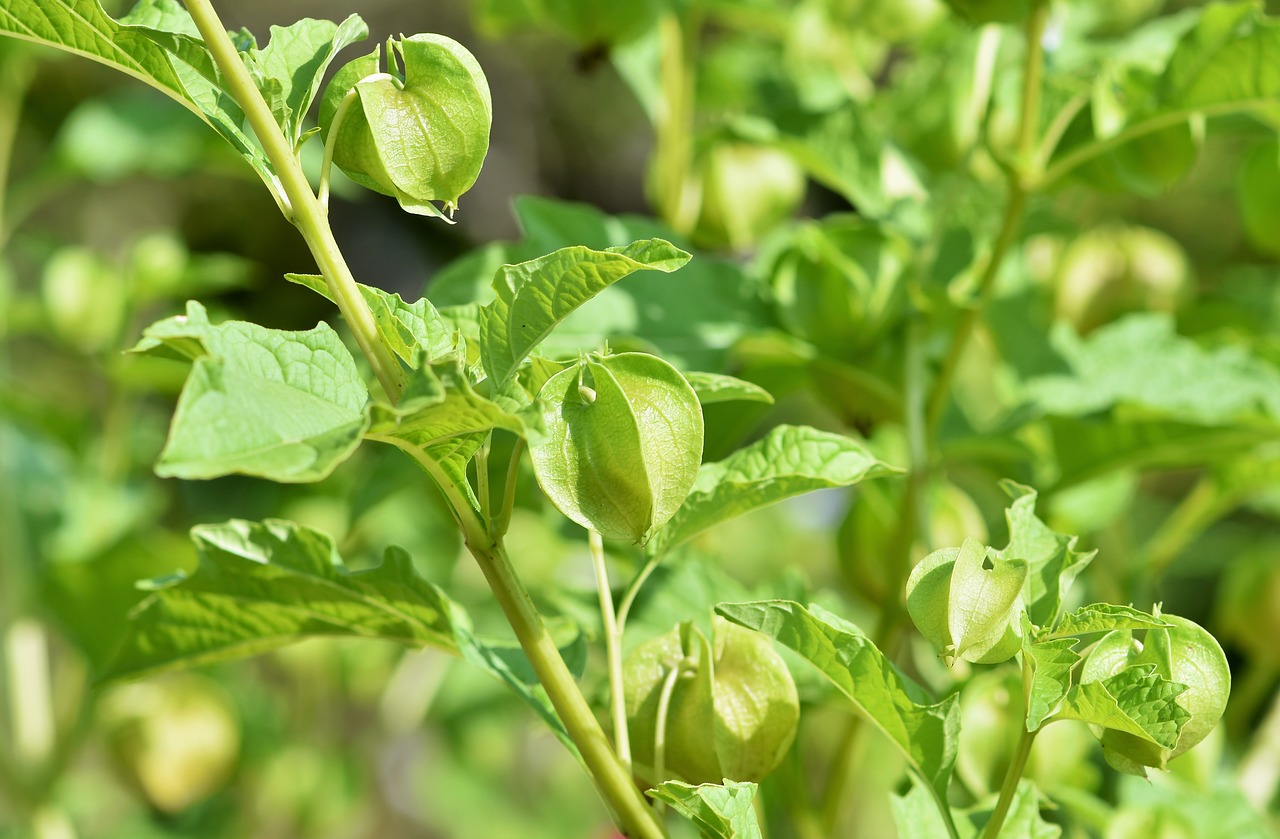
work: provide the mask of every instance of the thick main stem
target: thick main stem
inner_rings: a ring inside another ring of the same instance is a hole
[[[655,815],[633,782],[630,773],[615,754],[604,732],[565,664],[501,545],[479,545],[468,542],[468,547],[477,561],[533,668],[570,737],[576,745],[599,791],[611,808],[619,826],[630,839],[661,839],[665,835]]]
[[[241,108],[279,179],[288,202],[290,219],[301,232],[342,315],[388,397],[394,402],[404,388],[405,376],[398,359],[379,335],[373,315],[365,301],[332,233],[325,209],[314,194],[289,141],[285,138],[268,106],[252,79],[209,0],[186,0],[186,5],[230,91]]]
[[[546,630],[532,602],[500,544],[495,544],[478,512],[429,458],[419,458],[448,496],[468,546],[480,566],[548,696],[584,760],[600,792],[613,811],[618,823],[631,839],[663,839],[665,833],[613,749]],[[337,304],[389,398],[396,401],[404,386],[404,371],[388,345],[381,340],[372,315],[335,241],[323,206],[312,191],[288,141],[284,137],[208,0],[186,0],[187,7],[234,97],[240,105],[278,175],[287,198],[293,221],[305,238]]]

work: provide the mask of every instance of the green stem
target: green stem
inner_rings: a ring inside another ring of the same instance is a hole
[[[1001,832],[1026,767],[1033,743],[1040,729],[1033,731],[1027,731],[1025,725],[1020,725],[1020,735],[1014,757],[1004,780],[998,801],[982,835],[982,839],[996,839]]]
[[[655,815],[632,780],[630,771],[621,762],[549,635],[533,603],[500,544],[476,544],[468,542],[468,547],[478,563],[566,730],[577,747],[601,795],[611,808],[618,825],[629,839],[663,839],[665,833]]]
[[[684,665],[680,663],[667,673],[662,686],[656,713],[654,743],[654,769],[656,782],[660,783],[666,780],[665,754],[666,734],[671,699]],[[659,813],[662,806],[659,802]]]
[[[633,579],[624,593],[618,607],[617,620],[620,633],[624,631],[631,610],[640,590],[662,560],[663,554],[659,553],[648,557],[645,564]]]
[[[1013,758],[1005,776],[996,806],[982,834],[981,839],[997,839],[1002,829],[1020,782],[1024,774],[1033,743],[1039,731],[1043,730],[1044,723],[1034,731],[1028,731],[1025,724],[1027,700],[1031,686],[1033,674],[1030,659],[1024,655],[1021,663],[1022,673],[1022,705],[1012,717],[1018,721],[1019,737]]]
[[[499,540],[507,533],[514,508],[519,472],[520,460],[526,445],[524,438],[519,438],[515,441],[508,465],[503,491],[503,500],[497,516],[492,519],[491,530],[494,540]]]
[[[0,60],[0,185],[7,185],[14,143],[20,119],[22,105],[33,75],[33,63],[24,49],[7,48]],[[6,231],[6,206],[4,190],[0,190],[0,231]]]
[[[489,455],[492,434],[490,433],[475,455],[476,483],[476,494],[479,501],[481,520],[487,522],[491,521],[491,506],[488,455]]]
[[[47,640],[43,627],[32,618],[21,618],[11,624],[5,636],[5,658],[8,665],[9,701],[13,736],[12,749],[18,765],[32,771],[43,770],[55,746],[56,730],[53,715]]]
[[[240,106],[278,177],[288,203],[290,221],[300,230],[328,286],[330,293],[388,398],[396,402],[405,385],[404,371],[391,348],[381,338],[374,319],[338,246],[328,222],[326,210],[313,192],[292,146],[282,133],[271,111],[249,74],[226,30],[209,0],[186,0],[186,5],[232,95]]]
[[[1214,105],[1170,111],[1133,124],[1111,136],[1078,147],[1062,156],[1057,162],[1045,169],[1041,176],[1030,185],[1037,191],[1045,190],[1082,165],[1119,147],[1149,134],[1175,126],[1199,116],[1210,118],[1274,109],[1280,101],[1275,98],[1258,98],[1219,103]]]
[[[332,119],[324,147],[317,198],[321,206],[327,214],[329,202],[330,182],[333,159],[340,127],[351,107],[359,96],[357,89],[353,86],[344,96],[336,110]]]
[[[602,619],[610,688],[610,705],[612,712],[615,746],[620,760],[629,770],[632,762],[626,712],[626,700],[623,681],[621,650],[621,633],[616,619],[612,591],[610,586],[602,538],[596,530],[590,528],[588,535],[598,592]]]
[[[665,833],[648,804],[632,781],[630,770],[618,757],[550,636],[526,589],[516,573],[500,540],[492,537],[478,510],[466,496],[444,473],[439,464],[418,447],[396,438],[371,436],[401,449],[415,459],[431,476],[444,493],[469,551],[477,562],[565,729],[576,746],[600,794],[610,807],[617,822],[630,839],[663,839]]]
[[[1019,232],[1031,190],[1030,184],[1040,179],[1035,171],[1036,151],[1044,58],[1042,41],[1049,13],[1048,0],[1035,0],[1025,28],[1026,44],[1018,134],[1013,165],[1009,171],[1009,195],[995,244],[977,284],[976,299],[963,313],[953,335],[941,368],[929,396],[926,413],[928,428],[935,429],[946,404],[952,381],[980,317],[991,298],[1000,269]]]

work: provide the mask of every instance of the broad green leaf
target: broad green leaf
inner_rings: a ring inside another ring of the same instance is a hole
[[[600,251],[581,246],[569,247],[530,261],[500,268],[492,283],[497,298],[480,309],[481,355],[485,370],[500,384],[506,382],[531,351],[569,314],[613,283],[637,271],[654,270],[669,273],[683,266],[690,259],[689,254],[660,239],[638,241],[624,248],[611,248]]]
[[[1097,603],[1081,607],[1063,616],[1051,633],[1045,638],[1079,635],[1122,629],[1143,629],[1166,628],[1173,624],[1131,607],[1102,603]]]
[[[1115,411],[1111,416],[1092,418],[1050,417],[1045,424],[1051,436],[1059,474],[1053,489],[1061,489],[1124,469],[1150,469],[1215,464],[1251,451],[1258,445],[1274,440],[1277,432],[1271,421],[1230,425],[1206,425],[1130,416]]]
[[[701,404],[705,405],[715,403],[733,401],[751,401],[773,403],[773,397],[768,391],[754,383],[726,375],[701,372],[684,373],[685,378],[693,388]]]
[[[1093,681],[1083,681],[1068,692],[1062,706],[1052,719],[1072,719],[1128,734],[1165,749],[1172,749],[1177,743],[1180,732],[1191,716],[1175,699],[1187,690],[1186,685],[1170,681],[1157,673],[1154,665],[1134,665],[1104,679]]]
[[[114,67],[159,89],[203,117],[194,106],[170,63],[169,57],[160,46],[132,28],[122,25],[108,16],[96,0],[5,0],[0,6],[0,31],[19,38],[60,48]]]
[[[334,636],[381,638],[417,647],[431,646],[459,654],[506,683],[545,720],[555,734],[577,753],[544,694],[520,674],[530,668],[521,650],[485,644],[474,636],[466,613],[441,590],[418,575],[409,556],[401,548],[388,548],[381,565],[353,573],[344,566],[329,535],[288,521],[268,520],[260,523],[235,520],[223,524],[198,526],[191,531],[200,557],[195,570],[152,581],[146,587],[151,593],[133,613],[127,634],[104,678],[125,678],[250,656],[313,637]]]
[[[429,301],[423,298],[411,304],[404,301],[399,294],[357,283],[363,297],[373,313],[378,332],[402,361],[413,366],[417,359],[416,352],[420,347],[432,362],[439,362],[452,356],[455,350],[456,327],[449,324]],[[284,276],[290,281],[306,287],[332,301],[333,297],[323,276],[291,273]]]
[[[367,27],[358,15],[351,15],[340,24],[325,20],[305,18],[285,27],[271,26],[268,45],[264,49],[250,48],[242,56],[259,89],[263,94],[287,140],[296,147],[302,137],[306,115],[318,92],[323,75],[340,50],[368,36]]]
[[[603,342],[619,336],[639,336],[680,369],[726,370],[729,354],[744,335],[774,325],[774,317],[763,299],[760,283],[737,263],[701,253],[677,273],[651,273],[641,282],[612,284],[559,323],[537,352],[551,358],[568,358],[599,349]],[[661,238],[679,243],[676,233],[653,219],[633,216],[609,216],[592,206],[523,195],[513,202],[523,236],[519,244],[494,244],[466,255],[433,276],[427,295],[439,306],[490,302],[494,299],[493,278],[501,265],[534,259],[558,249],[580,245],[599,250],[624,247],[639,239]]]
[[[224,87],[210,55],[197,36],[194,24],[177,0],[143,0],[128,17],[116,21],[106,14],[98,0],[5,0],[0,6],[0,33],[62,49],[103,63],[151,85],[185,106],[220,133],[240,152],[279,198],[282,190],[265,155],[242,129],[243,113]]]
[[[1029,570],[1024,596],[1030,621],[1037,626],[1050,627],[1056,620],[1065,596],[1077,576],[1092,560],[1097,551],[1081,552],[1075,550],[1076,537],[1055,533],[1035,515],[1037,494],[1029,488],[1006,481],[1004,489],[1014,496],[1014,501],[1005,512],[1011,538],[1006,548],[996,552],[1001,558],[1026,560]]]
[[[1071,671],[1080,660],[1080,655],[1074,652],[1074,646],[1079,642],[1073,638],[1066,638],[1031,642],[1024,636],[1023,652],[1030,657],[1033,674],[1028,696],[1026,714],[1026,729],[1034,732],[1056,708],[1069,691],[1072,682]]]
[[[694,786],[677,781],[667,781],[645,793],[651,798],[668,803],[679,814],[690,821],[697,828],[700,839],[759,839],[762,835],[752,803],[757,790],[756,783],[740,783],[726,779],[723,785],[706,784]]]
[[[121,650],[107,675],[111,678],[133,676],[252,655],[314,636],[380,637],[412,645],[455,650],[452,606],[443,592],[417,575],[407,554],[396,548],[389,549],[381,566],[354,573],[344,568],[328,535],[286,521],[270,520],[260,523],[241,521],[195,527],[192,532],[201,560],[194,572],[151,582],[152,594],[140,605]]]
[[[1206,351],[1175,332],[1171,315],[1144,313],[1132,315],[1100,328],[1082,340],[1068,329],[1059,329],[1052,337],[1058,351],[1071,367],[1071,373],[1044,376],[1027,383],[1028,394],[1039,409],[1051,415],[1079,417],[1121,406],[1140,408],[1151,416],[1203,425],[1224,425],[1247,420],[1275,422],[1280,419],[1280,370],[1234,345]]]
[[[540,391],[546,438],[530,446],[530,455],[539,484],[562,514],[607,538],[642,542],[671,518],[686,496],[698,473],[704,429],[701,408],[691,387],[673,367],[657,357],[643,353],[625,353],[608,356],[591,356],[551,377]]]
[[[1263,14],[1260,5],[1252,2],[1213,3],[1204,10],[1197,25],[1183,37],[1169,61],[1159,85],[1158,95],[1159,105],[1165,108],[1204,108],[1230,103],[1250,103],[1257,107],[1280,107],[1280,69],[1271,59],[1280,48],[1280,25]]]
[[[351,355],[335,332],[324,323],[307,332],[287,332],[235,321],[212,326],[203,307],[191,301],[186,314],[158,322],[147,329],[136,351],[176,353],[194,363],[178,402],[167,441],[155,471],[163,477],[203,479],[238,473],[285,482],[307,482],[323,478],[355,450],[365,429],[368,392]]]
[[[667,525],[651,540],[649,550],[654,554],[664,553],[714,525],[755,509],[813,490],[851,485],[865,479],[892,473],[896,470],[877,460],[858,442],[848,437],[810,428],[784,425],[773,428],[764,438],[718,462],[703,465],[683,505]]]
[[[957,554],[950,581],[948,611],[948,623],[955,656],[971,661],[980,660],[1004,639],[1010,626],[1018,621],[1017,614],[1020,610],[1022,588],[1028,576],[1028,563],[1021,559],[1007,559],[989,555],[986,547],[976,540],[968,539]]]
[[[324,94],[319,121],[327,137],[340,110],[340,104],[353,90],[356,98],[343,113],[334,145],[334,163],[357,183],[396,198],[405,211],[448,220],[460,196],[474,184],[487,153],[492,119],[492,106],[487,79],[473,55],[459,43],[442,35],[420,34],[389,42],[391,65],[398,59],[404,67],[403,80],[379,71],[380,50],[350,63],[337,73]],[[443,212],[434,206],[433,201],[442,202]]]
[[[805,607],[790,601],[760,601],[745,603],[721,603],[715,611],[735,623],[765,633],[811,662],[850,700],[860,712],[901,750],[915,773],[926,783],[936,800],[945,806],[949,782],[954,768],[958,742],[959,708],[954,695],[936,704],[929,704],[923,690],[903,676],[859,628],[817,606]]]

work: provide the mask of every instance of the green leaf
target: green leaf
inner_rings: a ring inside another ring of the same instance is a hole
[[[457,653],[506,683],[543,718],[558,737],[577,753],[544,693],[520,675],[531,668],[519,649],[486,644],[474,636],[466,612],[437,587],[419,577],[407,552],[391,546],[379,566],[356,572],[347,570],[328,535],[288,521],[268,520],[260,523],[235,520],[223,524],[198,526],[191,531],[199,553],[199,563],[192,574],[180,573],[146,583],[151,593],[136,609],[125,637],[104,679],[128,678],[250,656],[313,637],[334,636],[381,638],[417,647],[430,646]]]
[[[1104,632],[1119,629],[1145,629],[1171,627],[1173,624],[1131,607],[1102,603],[1097,603],[1081,607],[1063,616],[1051,633],[1044,637],[1049,638]]]
[[[1052,415],[1078,417],[1122,406],[1142,409],[1146,415],[1205,425],[1222,425],[1249,420],[1274,422],[1280,419],[1280,370],[1235,345],[1204,351],[1191,340],[1176,334],[1172,317],[1162,313],[1134,314],[1100,328],[1082,340],[1068,329],[1058,329],[1052,339],[1060,355],[1071,366],[1072,373],[1039,377],[1027,384],[1028,395],[1041,410]]]
[[[22,39],[63,49],[103,63],[150,84],[198,113],[173,69],[168,56],[162,48],[136,30],[122,25],[108,16],[96,0],[6,0],[0,7],[0,31]],[[182,8],[175,2],[166,5]],[[142,3],[142,7],[155,4]]]
[[[727,780],[723,785],[706,784],[694,786],[677,781],[667,781],[646,793],[651,798],[668,803],[679,814],[694,824],[698,831],[700,839],[759,839],[762,835],[752,803],[757,790],[756,783],[741,783]]]
[[[649,551],[654,554],[664,553],[712,526],[752,510],[801,494],[820,489],[851,485],[865,479],[893,473],[897,470],[878,461],[858,442],[848,437],[810,428],[784,425],[775,427],[761,440],[738,451],[721,461],[703,465],[683,505],[667,525],[650,542]]]
[[[1017,621],[1016,613],[1020,610],[1020,594],[1029,574],[1026,560],[988,556],[988,549],[975,539],[967,539],[957,554],[950,582],[948,613],[948,623],[955,656],[970,661],[980,660],[1004,639],[1011,624]]]
[[[372,311],[379,334],[403,361],[412,366],[417,362],[417,349],[423,350],[430,361],[437,362],[451,357],[455,351],[457,329],[444,318],[429,301],[423,298],[411,304],[405,302],[398,294],[357,283],[362,296]],[[327,299],[335,302],[327,283],[321,275],[285,274],[287,280],[309,288]]]
[[[306,115],[318,92],[323,75],[340,50],[367,37],[368,28],[358,15],[351,15],[339,25],[330,21],[305,18],[285,27],[271,26],[269,44],[263,49],[251,48],[241,55],[288,141],[296,148],[303,133]]]
[[[536,424],[531,424],[529,417],[513,412],[506,407],[475,392],[466,375],[456,362],[425,366],[416,371],[399,406],[376,403],[370,409],[371,421],[368,438],[398,445],[425,448],[453,439],[501,428],[523,437],[537,437]]]
[[[1117,412],[1113,416],[1092,418],[1050,417],[1045,424],[1051,436],[1060,475],[1053,488],[1058,490],[1125,469],[1150,469],[1215,464],[1251,451],[1259,444],[1275,440],[1277,431],[1271,422],[1213,426],[1128,416]]]
[[[581,246],[569,247],[530,261],[501,267],[492,284],[497,298],[480,309],[481,355],[486,372],[500,384],[506,382],[525,358],[566,316],[613,283],[637,271],[654,270],[669,273],[683,266],[690,258],[689,254],[661,239],[640,240],[624,248],[611,248],[600,251]]]
[[[859,628],[819,607],[806,608],[790,601],[760,601],[745,603],[721,603],[715,611],[735,623],[765,633],[811,662],[854,704],[858,711],[880,730],[902,751],[913,771],[926,783],[940,807],[944,807],[957,752],[959,717],[957,699],[954,695],[936,704],[928,704],[924,691],[904,677]]]
[[[1078,574],[1091,562],[1097,551],[1081,552],[1075,550],[1076,537],[1055,533],[1035,515],[1036,492],[1029,488],[1007,481],[1002,484],[1006,491],[1014,496],[1014,501],[1005,512],[1011,538],[1006,548],[996,552],[1001,558],[1026,560],[1029,570],[1024,597],[1030,622],[1041,627],[1051,627],[1056,620],[1065,596]]]
[[[693,388],[701,404],[705,405],[722,402],[735,401],[753,401],[771,404],[775,401],[768,391],[754,383],[726,375],[701,372],[684,373],[685,378]]]
[[[118,22],[107,15],[97,0],[7,0],[0,8],[0,31],[28,41],[59,48],[106,64],[153,86],[188,108],[227,139],[258,173],[279,198],[284,193],[265,155],[240,127],[245,117],[233,98],[226,90],[211,57],[198,37],[193,22],[177,0],[144,0],[127,16]]]
[[[1172,749],[1177,743],[1180,732],[1191,715],[1174,700],[1188,689],[1185,685],[1170,681],[1156,673],[1155,665],[1134,665],[1102,680],[1082,682],[1069,690],[1061,709],[1052,719],[1073,719],[1132,735],[1165,749]]]
[[[625,353],[611,356],[591,356],[551,377],[541,390],[546,438],[529,447],[534,470],[541,488],[564,515],[607,538],[642,542],[669,520],[683,502],[698,473],[704,431],[701,409],[692,388],[670,364],[646,353]]]
[[[1073,649],[1078,642],[1075,638],[1064,638],[1032,642],[1024,635],[1023,653],[1030,656],[1033,672],[1026,710],[1026,726],[1028,731],[1035,731],[1041,726],[1045,718],[1054,711],[1070,689],[1072,680],[1071,672],[1081,657]]]
[[[405,69],[403,81],[387,73],[379,73],[380,50],[351,62],[337,73],[326,90],[320,112],[320,124],[327,137],[341,104],[354,89],[356,101],[344,113],[334,145],[334,164],[359,184],[395,197],[405,211],[448,219],[460,196],[474,184],[487,153],[492,119],[492,106],[487,79],[473,55],[459,43],[442,35],[420,34],[390,42],[392,65],[397,56]],[[441,201],[445,212],[435,207],[432,201]]]
[[[351,356],[336,333],[324,323],[307,332],[287,332],[235,321],[212,326],[203,307],[191,301],[185,314],[149,326],[135,351],[177,354],[195,361],[174,414],[168,439],[155,470],[159,476],[204,479],[239,473],[285,482],[305,482],[322,479],[355,450],[366,427],[365,405],[369,395]]]
[[[1269,98],[1272,109],[1280,105],[1280,69],[1271,58],[1280,48],[1280,24],[1264,15],[1259,5],[1253,2],[1214,3],[1205,9],[1196,27],[1184,36],[1166,66],[1158,91],[1158,103],[1165,108],[1202,108],[1229,103],[1255,102],[1260,106]]]
[[[122,648],[107,677],[128,677],[253,655],[313,636],[381,637],[407,644],[455,650],[452,605],[440,589],[418,577],[407,554],[396,548],[388,549],[382,565],[361,572],[348,572],[337,555],[331,538],[321,532],[278,519],[257,523],[236,520],[220,525],[201,525],[191,531],[201,558],[196,571],[151,582],[152,595],[140,604]]]

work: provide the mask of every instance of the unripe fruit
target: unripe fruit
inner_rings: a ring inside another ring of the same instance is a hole
[[[538,395],[546,406],[543,415],[546,434],[542,441],[529,447],[535,474],[544,492],[565,516],[607,538],[643,542],[674,515],[691,489],[700,465],[703,442],[703,417],[696,393],[675,368],[659,358],[642,352],[605,356],[593,355],[549,378]]]
[[[1170,681],[1186,685],[1188,689],[1174,700],[1191,715],[1182,728],[1174,749],[1164,749],[1125,732],[1105,728],[1101,737],[1107,762],[1120,771],[1143,775],[1143,766],[1164,768],[1166,763],[1199,743],[1213,730],[1225,710],[1230,689],[1230,671],[1222,649],[1212,635],[1194,622],[1177,616],[1156,614],[1164,621],[1174,624],[1173,628],[1146,630],[1144,639],[1140,643],[1132,630],[1111,631],[1099,641],[1084,663],[1081,672],[1081,682],[1100,681],[1134,665],[1152,665],[1157,674]]]
[[[688,623],[637,647],[624,662],[628,723],[636,774],[651,784],[678,777],[691,784],[721,783],[724,779],[759,782],[777,766],[794,740],[799,714],[798,694],[788,669],[767,637],[716,617],[713,624],[713,644]],[[664,777],[655,777],[655,737],[663,689],[672,671],[680,671],[669,699],[665,733]]]

